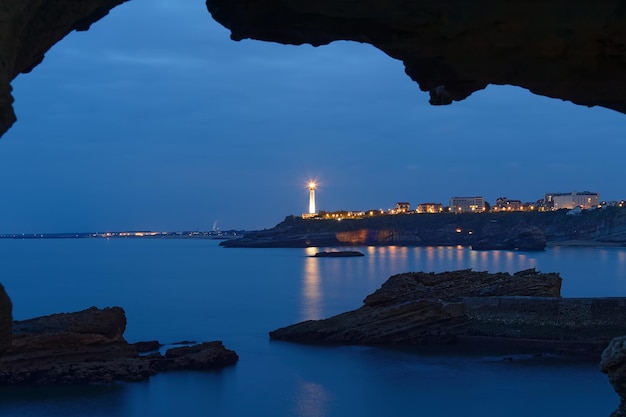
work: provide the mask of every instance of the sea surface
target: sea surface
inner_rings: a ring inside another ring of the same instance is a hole
[[[458,247],[356,247],[366,255],[358,258],[312,258],[308,256],[328,248],[288,249],[224,249],[212,240],[167,240],[145,239],[116,239],[0,240],[0,280],[13,300],[15,320],[56,313],[75,311],[91,307],[123,306],[128,322],[125,338],[130,342],[157,339],[162,342],[221,340],[241,357],[235,366],[212,372],[173,372],[155,376],[147,382],[78,387],[0,387],[0,417],[50,416],[55,417],[114,416],[118,417],[207,416],[329,417],[334,416],[406,416],[445,417],[457,415],[489,417],[609,416],[618,405],[618,398],[596,362],[580,363],[560,358],[516,356],[513,361],[498,355],[464,354],[443,349],[423,350],[349,346],[341,347],[310,346],[269,341],[268,331],[303,320],[322,318],[360,307],[365,296],[377,289],[392,274],[411,271],[443,271],[469,268],[494,272],[536,268],[543,272],[559,272],[563,278],[562,294],[566,297],[626,296],[626,248],[551,248],[544,252],[476,251]]]

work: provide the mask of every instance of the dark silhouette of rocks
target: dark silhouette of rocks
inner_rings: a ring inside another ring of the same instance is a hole
[[[12,340],[12,303],[3,286],[0,283],[0,355],[11,346]]]
[[[521,86],[536,94],[570,101],[585,106],[601,106],[626,113],[626,76],[622,68],[626,60],[626,15],[620,2],[601,2],[550,0],[541,2],[523,1],[504,4],[495,0],[406,2],[373,0],[338,2],[334,0],[318,0],[314,2],[287,2],[280,0],[206,0],[207,8],[215,20],[231,30],[231,39],[239,40],[248,38],[290,44],[324,45],[336,40],[350,40],[370,44],[404,63],[406,73],[419,84],[420,90],[429,92],[431,105],[443,105],[461,100],[491,84]],[[14,123],[10,82],[20,73],[29,72],[43,60],[45,52],[72,30],[84,30],[126,0],[5,0],[0,11],[0,107],[0,136]]]
[[[498,249],[543,250],[548,242],[557,244],[561,242],[589,242],[613,245],[626,244],[626,208],[608,207],[604,209],[588,210],[577,216],[568,216],[566,210],[547,212],[474,213],[458,214],[449,213],[388,215],[338,221],[330,219],[316,219],[310,220],[289,216],[282,222],[270,229],[246,232],[241,238],[222,241],[219,245],[227,247],[316,247],[405,245],[410,246],[470,246],[476,249]]]
[[[235,363],[238,359],[237,353],[225,348],[220,341],[204,343],[170,349],[163,355],[157,351],[144,356],[138,353],[158,349],[161,343],[154,341],[136,344],[128,344],[123,336],[126,325],[125,312],[119,307],[100,309],[93,307],[79,312],[56,314],[13,323],[13,339],[11,345],[0,357],[0,385],[106,383],[116,381],[142,381],[159,372],[175,370],[201,370],[218,369]]]
[[[332,258],[339,257],[360,257],[365,255],[362,252],[358,251],[325,251],[323,252],[319,252],[312,256],[315,257],[334,257]]]
[[[73,30],[82,31],[88,30],[90,25],[108,14],[109,10],[127,0],[3,0],[0,10],[0,65],[0,136],[6,132],[16,119],[12,106],[13,101],[10,83],[18,74],[29,72],[44,59],[44,54],[55,44]]]
[[[473,250],[510,250],[533,251],[541,251],[545,250],[547,243],[545,234],[542,230],[535,226],[519,226],[512,229],[503,230],[497,226],[494,231],[492,227],[494,223],[488,224],[490,231],[483,229],[482,233],[483,237],[470,245]]]
[[[600,366],[602,372],[608,374],[609,380],[620,398],[620,404],[617,410],[613,413],[611,417],[626,417],[626,335],[612,340],[602,354]]]
[[[363,307],[323,320],[310,320],[270,332],[271,339],[307,343],[327,343],[379,345],[453,345],[485,350],[499,348],[522,352],[566,354],[598,359],[602,351],[612,338],[626,333],[626,298],[566,299],[560,297],[561,277],[556,273],[544,274],[531,269],[511,275],[507,273],[492,274],[467,270],[439,273],[408,273],[392,276],[377,291],[365,298]]]
[[[324,45],[336,40],[351,40],[372,45],[404,63],[406,73],[419,84],[420,90],[430,92],[430,103],[434,105],[448,104],[461,100],[491,84],[521,86],[536,94],[562,99],[586,106],[598,105],[626,113],[626,77],[622,68],[626,60],[626,14],[620,2],[600,2],[551,0],[542,2],[522,1],[503,3],[495,0],[445,1],[430,0],[415,2],[371,0],[351,1],[320,0],[313,2],[287,2],[280,0],[259,0],[252,3],[244,0],[207,0],[206,4],[214,19],[229,29],[233,40],[254,39],[289,44]]]

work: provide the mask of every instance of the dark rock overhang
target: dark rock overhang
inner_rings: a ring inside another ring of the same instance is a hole
[[[462,100],[490,84],[520,86],[536,94],[570,101],[580,105],[606,107],[626,114],[626,1],[517,0],[412,0],[314,0],[206,0],[207,8],[215,19],[230,30],[232,39],[241,40],[246,38],[290,44],[324,45],[336,40],[348,40],[371,44],[392,57],[404,62],[406,73],[419,84],[420,89],[430,93],[430,103],[436,105]]]
[[[73,30],[81,31],[88,30],[91,24],[106,16],[112,8],[129,0],[2,0],[0,7],[0,136],[5,133],[16,120],[13,110],[10,82],[19,74],[29,72],[43,60],[45,52]]]
[[[517,0],[506,2],[491,0],[314,0],[206,0],[207,8],[216,20],[231,30],[233,40],[248,38],[290,44],[324,45],[337,40],[348,40],[371,44],[395,59],[403,61],[408,75],[419,84],[420,89],[430,92],[430,104],[447,104],[461,100],[490,84],[520,86],[536,94],[570,101],[584,106],[601,106],[626,114],[626,2],[615,0],[593,2],[580,0]],[[15,122],[10,83],[19,73],[28,72],[42,60],[46,51],[73,30],[87,30],[92,23],[107,15],[110,10],[128,0],[4,0],[0,9],[0,137]]]

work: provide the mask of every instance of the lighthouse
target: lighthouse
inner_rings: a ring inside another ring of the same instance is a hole
[[[316,214],[315,193],[316,183],[312,181],[308,183],[310,193],[309,198],[309,215],[314,215]]]

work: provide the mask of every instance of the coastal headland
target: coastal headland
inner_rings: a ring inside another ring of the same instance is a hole
[[[608,207],[604,209],[586,210],[573,216],[566,210],[542,212],[476,213],[402,214],[338,220],[326,219],[305,219],[294,216],[287,216],[284,221],[269,229],[244,233],[241,237],[224,241],[219,244],[225,247],[310,247],[403,245],[408,246],[467,246],[477,250],[490,249],[542,250],[549,245],[589,245],[626,246],[626,208]]]

